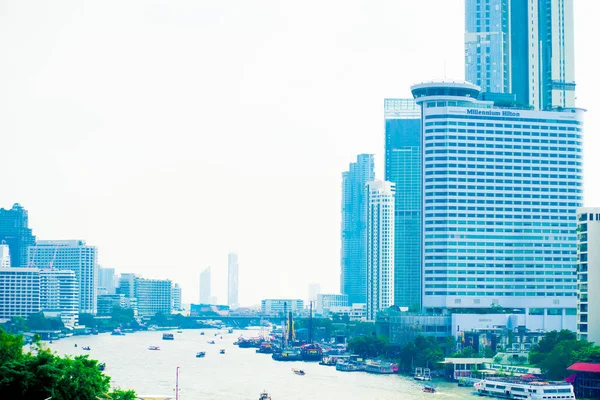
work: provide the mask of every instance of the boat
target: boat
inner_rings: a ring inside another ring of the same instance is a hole
[[[99,371],[104,371],[106,366],[106,364],[104,363],[99,363],[97,366]]]
[[[177,330],[178,335],[179,334],[184,332],[181,330]]]
[[[430,393],[436,393],[436,390],[434,386],[430,385],[424,385],[422,389],[423,392]]]
[[[529,379],[505,377],[503,378],[496,378],[484,379],[474,385],[475,390],[479,396],[513,399],[534,400],[539,400],[553,398],[558,398],[568,400],[576,400],[572,384],[562,381],[529,380]]]
[[[422,370],[421,368],[415,368],[414,380],[423,381],[430,381],[431,379],[430,369],[426,368]]]
[[[121,330],[117,328],[118,329],[114,329],[111,333],[111,335],[117,336],[124,335],[125,335]]]
[[[85,346],[80,349],[87,351],[89,351],[92,349],[88,346]]]
[[[276,352],[272,354],[272,359],[278,361],[300,361],[302,360],[302,356],[299,351],[291,350],[285,350],[281,352]]]
[[[463,377],[458,380],[458,386],[461,387],[473,387],[474,385],[475,384],[481,381],[481,379],[469,377]]]
[[[256,351],[256,353],[267,354],[273,354],[274,350],[272,344],[269,342],[262,342],[260,346]]]
[[[162,338],[164,340],[174,340],[174,335],[171,333],[163,333]]]
[[[365,364],[365,371],[369,373],[384,374],[394,374],[398,372],[398,364],[381,361],[371,360],[367,360]]]
[[[160,347],[158,346],[150,346],[149,345],[148,350],[160,350]]]
[[[355,361],[350,360],[346,361],[339,360],[336,364],[335,367],[337,371],[348,372],[365,371],[365,364],[361,362]]]
[[[225,354],[225,349],[220,349],[219,352],[221,354]]]
[[[301,352],[303,361],[321,361],[323,353],[322,348],[319,344],[306,344],[301,347]]]
[[[233,329],[228,329],[228,333],[231,334],[233,333]]]
[[[301,376],[305,375],[305,372],[303,370],[299,369],[292,368],[292,372],[297,375],[301,375]]]
[[[203,336],[204,334],[203,330],[202,332],[201,330],[200,335]]]
[[[201,351],[196,353],[196,358],[204,358],[206,354],[206,352],[205,351]]]
[[[215,341],[213,340],[209,341],[206,342],[209,344],[215,344]]]
[[[265,390],[262,391],[260,395],[259,400],[271,400],[271,398],[267,391]]]

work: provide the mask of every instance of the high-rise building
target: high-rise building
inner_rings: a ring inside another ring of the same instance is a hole
[[[125,273],[120,275],[118,288],[116,290],[116,294],[123,294],[125,298],[135,298],[135,280],[137,276],[132,273]]]
[[[58,313],[64,325],[73,327],[78,324],[79,310],[79,289],[77,280],[74,271],[70,270],[47,269],[43,269],[39,271],[40,279],[40,307],[42,311]]]
[[[465,16],[466,28],[465,41],[466,79],[480,87],[482,92],[505,93],[514,94],[518,103],[524,106],[532,105],[535,109],[547,110],[558,107],[571,108],[575,105],[573,0],[466,0]]]
[[[317,314],[322,315],[327,315],[328,317],[329,311],[333,308],[344,307],[348,307],[348,296],[343,294],[324,294],[318,293],[316,303],[317,305],[316,310]]]
[[[394,214],[394,207],[395,203],[394,194],[394,184],[391,182],[375,180],[367,183],[365,191],[365,198],[367,205],[367,215],[366,219],[367,227],[367,305],[367,320],[374,320],[377,312],[393,305],[394,299]]]
[[[125,298],[124,294],[99,294],[97,300],[97,315],[102,316],[109,316],[113,311],[114,307],[127,308],[132,308],[128,307]]]
[[[98,273],[97,256],[97,251],[96,247],[86,245],[86,242],[82,240],[45,240],[39,242],[34,246],[30,246],[28,250],[28,264],[32,267],[43,269],[48,269],[69,270],[74,271],[79,285],[79,312],[95,314],[96,310]]]
[[[394,268],[394,305],[402,307],[420,306],[421,302],[421,148],[421,133],[420,108],[413,99],[385,99],[384,104],[385,128],[385,180],[394,183],[395,187]]]
[[[228,256],[228,304],[231,309],[237,309],[239,305],[238,297],[239,283],[239,274],[238,255],[234,253],[229,253]]]
[[[172,308],[174,312],[181,311],[182,309],[182,291],[180,286],[176,283],[174,283],[172,289],[172,300],[173,304]]]
[[[116,279],[115,272],[114,268],[108,268],[98,267],[98,289],[102,288],[105,292],[105,294],[116,294]]]
[[[366,303],[366,267],[367,263],[366,242],[366,214],[365,187],[367,183],[375,178],[374,169],[374,156],[370,154],[359,154],[356,162],[350,163],[349,170],[342,173],[342,207],[341,230],[341,293],[348,295],[349,303]]]
[[[423,307],[432,311],[457,308],[487,308],[499,306],[511,309],[528,309],[529,315],[569,315],[576,310],[576,209],[582,205],[582,110],[544,111],[495,107],[493,102],[477,100],[480,88],[470,83],[436,82],[413,85],[412,92],[422,111],[423,153]]]
[[[143,316],[152,316],[158,313],[167,314],[171,314],[173,304],[172,295],[172,282],[169,280],[147,279],[139,277],[135,277],[135,297],[137,300],[138,315]]]
[[[0,268],[7,268],[11,267],[11,263],[9,246],[3,242],[0,242]]]
[[[11,209],[0,208],[0,243],[4,242],[9,246],[11,259],[11,266],[16,267],[23,267],[27,266],[27,255],[28,247],[35,245],[36,239],[28,225],[28,212],[20,204],[16,203]]]
[[[200,297],[199,295],[200,304],[211,304],[211,270],[210,266],[203,270],[200,274]]]
[[[577,282],[578,286],[577,323],[578,338],[587,340],[596,344],[600,343],[600,207],[591,208],[585,207],[577,210]]]
[[[12,317],[22,317],[26,318],[29,314],[40,312],[40,274],[38,269],[34,268],[14,268],[0,268],[0,319],[8,319]]]

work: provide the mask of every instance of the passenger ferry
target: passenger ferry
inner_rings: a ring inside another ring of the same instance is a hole
[[[174,335],[171,333],[164,333],[162,337],[163,340],[174,340]]]
[[[492,378],[483,380],[473,385],[478,395],[497,398],[536,400],[549,399],[556,399],[575,400],[576,398],[571,384],[566,382],[556,381],[527,380],[519,378]]]
[[[367,373],[386,374],[393,374],[398,373],[398,365],[394,363],[384,362],[383,361],[367,360],[365,364],[365,370]]]
[[[337,371],[348,372],[366,371],[365,370],[365,364],[362,362],[360,362],[352,360],[340,360],[336,363],[335,367]]]

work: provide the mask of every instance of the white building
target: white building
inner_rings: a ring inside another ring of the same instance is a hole
[[[366,188],[367,217],[366,215],[367,228],[367,320],[374,320],[377,312],[393,305],[394,297],[394,197],[395,190],[392,182],[375,180],[367,183]]]
[[[18,268],[0,268],[0,319],[9,319],[16,316],[25,318],[30,314],[40,312],[40,274],[38,269],[34,268]]]
[[[169,280],[145,279],[145,278],[136,277],[134,287],[135,297],[137,300],[137,305],[138,315],[143,316],[152,316],[158,313],[171,314],[173,304],[172,295],[172,282]]]
[[[303,311],[304,307],[304,301],[300,299],[263,299],[261,302],[261,313],[267,315],[273,315],[278,316],[285,311],[287,312],[291,312],[295,314]]]
[[[308,301],[314,303],[313,305],[317,307],[318,309],[318,305],[316,303],[318,299],[318,295],[321,293],[321,289],[320,284],[316,283],[312,283],[308,285]]]
[[[41,269],[48,269],[69,270],[74,271],[76,277],[79,284],[79,312],[95,314],[96,310],[98,279],[97,250],[95,246],[88,246],[84,240],[39,240],[36,245],[28,247],[28,265]]]
[[[77,280],[74,271],[69,270],[47,269],[42,269],[40,272],[40,307],[42,311],[47,312],[58,313],[64,325],[73,327],[78,324],[79,310],[79,289]]]
[[[238,296],[239,290],[239,272],[238,255],[234,253],[229,253],[228,256],[228,304],[231,310],[237,309],[239,305],[239,300]]]
[[[6,244],[0,244],[0,268],[8,268],[11,266],[10,263],[11,262],[10,257],[9,246]]]
[[[199,303],[202,304],[211,304],[212,295],[211,294],[211,267],[209,266],[203,270],[200,274],[200,278],[199,280],[200,284]]]
[[[320,292],[317,296],[317,305],[316,309],[318,314],[326,316],[328,315],[331,308],[336,307],[343,307],[348,306],[348,295],[344,294],[320,294]]]
[[[365,303],[355,303],[350,306],[334,306],[329,308],[329,316],[334,317],[332,316],[343,317],[348,317],[350,321],[366,321],[366,312],[367,308]]]
[[[577,271],[578,297],[577,311],[577,329],[578,337],[599,344],[600,340],[600,207],[592,208],[585,207],[577,210]]]
[[[172,287],[172,300],[173,304],[172,308],[173,312],[177,312],[182,310],[182,291],[180,286],[176,283],[174,283]]]
[[[105,295],[106,294],[116,294],[116,277],[114,268],[108,268],[98,267],[98,289],[103,291]]]

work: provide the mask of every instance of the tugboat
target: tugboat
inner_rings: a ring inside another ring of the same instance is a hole
[[[424,385],[422,389],[423,392],[430,393],[436,393],[436,390],[434,386],[430,385]]]
[[[171,333],[164,333],[162,337],[163,340],[174,340],[174,335]]]
[[[199,351],[201,352],[196,353],[196,358],[204,358],[206,354],[207,353],[203,351]]]
[[[225,354],[225,349],[220,349],[219,353],[220,351],[220,354]]]
[[[301,375],[301,376],[305,375],[305,372],[303,370],[299,369],[292,368],[292,372],[297,375]]]
[[[278,361],[302,361],[302,357],[300,353],[300,352],[293,350],[285,350],[281,352],[276,352],[272,354],[272,359]]]
[[[267,391],[265,389],[260,395],[259,400],[271,400],[271,398]]]

